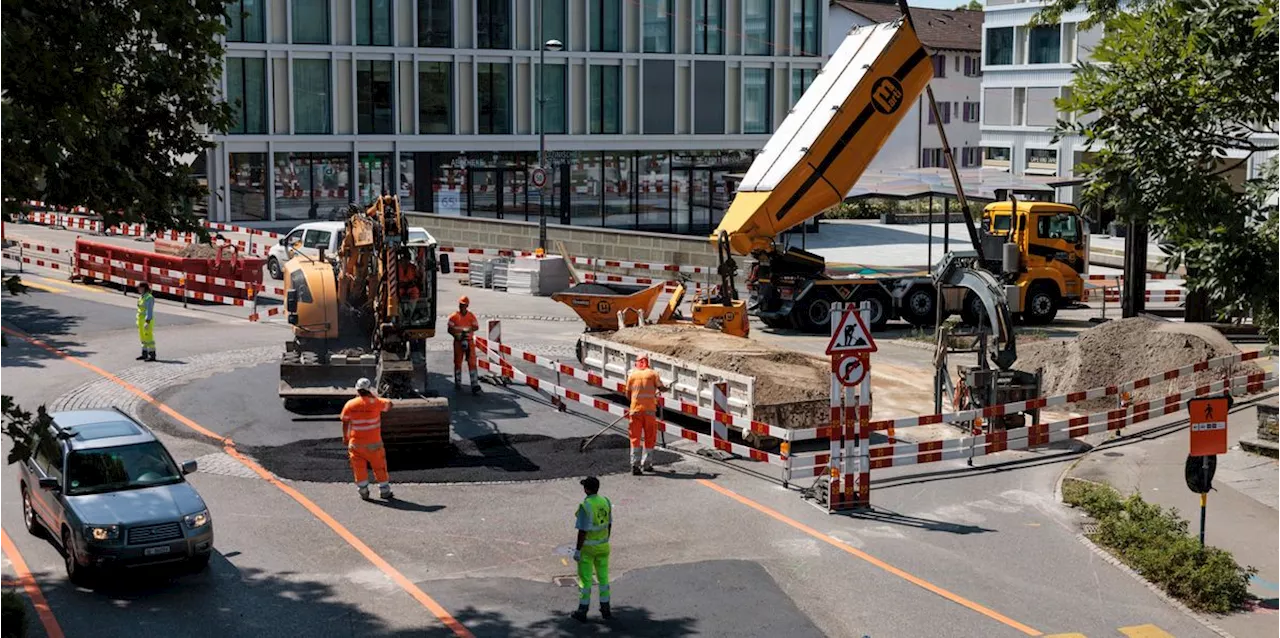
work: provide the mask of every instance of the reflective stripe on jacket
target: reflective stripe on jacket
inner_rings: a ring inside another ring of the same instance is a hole
[[[661,380],[657,372],[651,369],[633,370],[628,376],[626,384],[628,394],[630,398],[630,409],[634,412],[640,412],[655,413],[657,408],[658,390]]]

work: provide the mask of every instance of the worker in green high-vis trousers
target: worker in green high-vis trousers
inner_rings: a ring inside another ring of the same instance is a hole
[[[590,476],[581,481],[586,497],[577,509],[575,526],[578,532],[574,558],[578,565],[579,606],[571,616],[580,622],[585,622],[591,599],[593,575],[598,578],[600,611],[603,618],[607,620],[611,618],[609,577],[610,539],[612,523],[612,506],[608,499],[598,494],[600,483],[596,477]]]
[[[137,325],[142,351],[137,360],[146,361],[156,361],[156,346],[154,338],[154,298],[148,283],[144,282],[138,284],[139,297],[137,303]]]

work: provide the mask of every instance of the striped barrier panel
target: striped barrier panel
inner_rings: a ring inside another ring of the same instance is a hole
[[[218,285],[227,285],[231,284],[252,294],[253,287],[245,282],[202,275],[188,274],[181,271],[153,267],[145,268],[141,265],[128,262],[91,255],[79,255],[73,275],[129,286],[135,286],[145,280],[122,277],[106,272],[80,266],[81,262],[104,265],[110,268],[119,268],[141,275],[152,274],[184,280],[189,277],[198,282],[202,278],[209,280],[219,279],[230,284],[219,283]],[[196,291],[189,291],[184,287],[176,287],[146,281],[156,291],[189,299],[226,305],[247,306],[252,300]]]

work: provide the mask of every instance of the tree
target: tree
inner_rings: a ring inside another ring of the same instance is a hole
[[[1098,154],[1083,167],[1088,181],[1083,204],[1116,212],[1123,220],[1149,224],[1153,236],[1171,258],[1171,267],[1186,266],[1188,290],[1204,294],[1221,314],[1235,316],[1249,314],[1272,342],[1276,342],[1277,272],[1276,167],[1274,157],[1255,180],[1239,178],[1249,159],[1276,151],[1276,144],[1258,136],[1277,133],[1277,86],[1280,82],[1280,53],[1277,49],[1276,0],[1136,0],[1121,11],[1116,0],[1085,0],[1092,17],[1081,28],[1102,24],[1105,32],[1089,60],[1077,64],[1070,97],[1059,101],[1060,110],[1069,116],[1057,122],[1056,136],[1080,135]],[[1080,4],[1079,0],[1060,0],[1037,15],[1035,23],[1052,23]]]
[[[963,10],[974,11],[983,11],[984,7],[981,0],[969,0],[968,3],[957,6],[955,10],[959,11]]]
[[[86,206],[102,215],[106,224],[141,222],[153,228],[205,232],[198,219],[183,210],[192,201],[208,193],[194,181],[182,157],[200,153],[212,146],[204,132],[226,131],[232,121],[232,107],[218,100],[215,88],[220,76],[223,51],[218,36],[225,32],[224,0],[72,0],[3,0],[2,86],[4,91],[0,113],[4,154],[0,180],[6,215],[16,211],[18,202],[33,199],[60,206]],[[7,395],[3,397],[3,433],[14,442],[10,463],[30,455],[30,429],[49,419],[42,405],[33,416]],[[22,284],[17,278],[5,281],[5,289],[20,293]]]

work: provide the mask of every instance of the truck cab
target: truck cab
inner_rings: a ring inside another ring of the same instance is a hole
[[[1052,321],[1059,307],[1082,298],[1084,291],[1084,277],[1088,268],[1087,225],[1076,208],[1070,204],[1011,199],[990,204],[983,211],[981,234],[984,255],[990,263],[988,269],[993,272],[1002,272],[1020,290],[1022,317],[1027,323],[1042,324]]]

